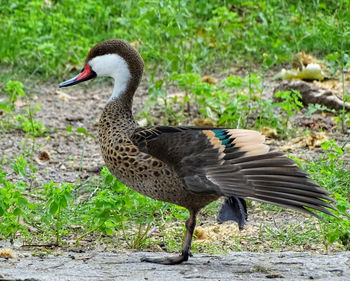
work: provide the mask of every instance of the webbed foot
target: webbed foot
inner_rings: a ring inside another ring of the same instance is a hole
[[[188,220],[186,222],[186,234],[183,249],[181,255],[177,256],[160,258],[155,258],[145,257],[141,258],[141,262],[157,263],[158,264],[171,265],[180,264],[183,262],[188,260],[189,256],[193,257],[190,251],[192,238],[196,222],[196,211],[190,211],[190,216]]]
[[[147,262],[160,264],[169,265],[181,264],[183,262],[188,260],[188,254],[182,254],[178,256],[159,258],[155,258],[145,257],[141,258],[141,262]]]

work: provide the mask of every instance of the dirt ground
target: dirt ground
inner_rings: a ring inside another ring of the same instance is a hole
[[[269,278],[285,278],[285,280],[299,280],[310,279],[325,280],[331,278],[335,280],[350,280],[350,252],[342,252],[328,255],[294,252],[278,253],[262,253],[240,252],[217,256],[197,255],[183,266],[162,266],[138,262],[140,257],[147,254],[139,252],[106,252],[90,251],[82,253],[62,252],[59,256],[51,255],[43,257],[32,256],[30,251],[20,250],[16,259],[0,259],[0,280],[118,280],[231,280],[235,279],[258,280]],[[52,180],[56,182],[74,182],[96,175],[96,168],[103,164],[97,138],[89,137],[76,133],[67,132],[66,127],[71,126],[75,129],[81,127],[86,128],[87,132],[97,136],[97,125],[100,114],[112,89],[109,85],[93,83],[61,90],[51,84],[40,85],[34,90],[36,94],[31,97],[31,105],[42,105],[41,110],[35,115],[50,131],[49,137],[36,138],[34,161],[38,169],[35,185]],[[275,225],[280,223],[286,225],[293,221],[303,222],[307,217],[294,213],[282,213],[271,215],[259,212],[259,207],[255,207],[246,228],[240,235],[247,236],[259,230],[260,224]],[[26,139],[23,132],[13,130],[6,133],[0,133],[0,144],[3,159],[11,159],[32,147],[32,139]],[[134,101],[134,112],[140,111],[146,99],[147,87],[143,82],[136,94]],[[306,159],[317,157],[322,151],[318,148],[311,150],[307,148],[297,148],[293,151],[294,155]],[[213,218],[200,217],[200,226],[208,233],[217,226]],[[333,127],[326,133],[341,143],[346,137],[338,133]],[[284,141],[271,139],[267,141],[274,147],[283,147],[289,144]],[[49,161],[39,161],[38,156],[40,151],[46,151],[49,156]],[[301,248],[288,250],[319,252],[317,247],[313,249]],[[274,84],[265,89],[264,95],[271,96]],[[237,231],[237,226],[226,227],[227,231]],[[269,252],[268,245],[264,245],[259,251]],[[17,107],[24,107],[29,101],[23,100]],[[298,122],[303,118],[301,114],[294,122]],[[165,255],[165,253],[147,253],[153,255]]]

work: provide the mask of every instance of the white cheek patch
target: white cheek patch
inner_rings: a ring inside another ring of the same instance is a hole
[[[105,55],[96,57],[89,61],[89,65],[91,66],[92,70],[96,72],[97,76],[108,76],[114,78],[115,80],[113,92],[109,100],[110,101],[116,98],[125,92],[129,81],[130,81],[131,75],[128,66],[127,62],[120,56],[116,54],[107,54]]]

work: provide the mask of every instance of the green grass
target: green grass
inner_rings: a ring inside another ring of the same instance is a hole
[[[276,64],[288,62],[293,54],[300,51],[310,52],[322,58],[335,53],[344,54],[350,49],[350,42],[348,38],[350,16],[349,1],[332,1],[328,2],[306,1],[199,1],[188,0],[184,1],[106,1],[98,0],[74,1],[70,0],[62,1],[23,0],[11,1],[2,0],[0,4],[0,22],[2,30],[0,34],[0,65],[2,80],[15,76],[40,79],[61,78],[68,72],[80,70],[89,48],[100,41],[110,38],[122,38],[130,42],[134,42],[146,62],[147,70],[165,75],[170,72],[197,72],[231,66],[237,62],[248,69],[263,66],[268,68]]]

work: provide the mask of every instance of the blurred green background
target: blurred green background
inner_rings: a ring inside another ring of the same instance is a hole
[[[293,54],[300,51],[310,52],[319,57],[335,56],[339,57],[350,50],[350,22],[349,1],[262,1],[178,0],[162,1],[142,0],[138,1],[86,0],[82,1],[64,0],[60,1],[38,0],[26,1],[22,0],[12,1],[0,0],[0,60],[1,82],[22,77],[43,79],[62,78],[64,73],[81,68],[85,57],[90,47],[99,42],[109,38],[121,38],[130,42],[140,51],[146,63],[146,69],[153,72],[166,74],[173,71],[184,72],[222,71],[223,68],[236,64],[257,69],[263,67],[268,69],[277,64],[288,62]]]

